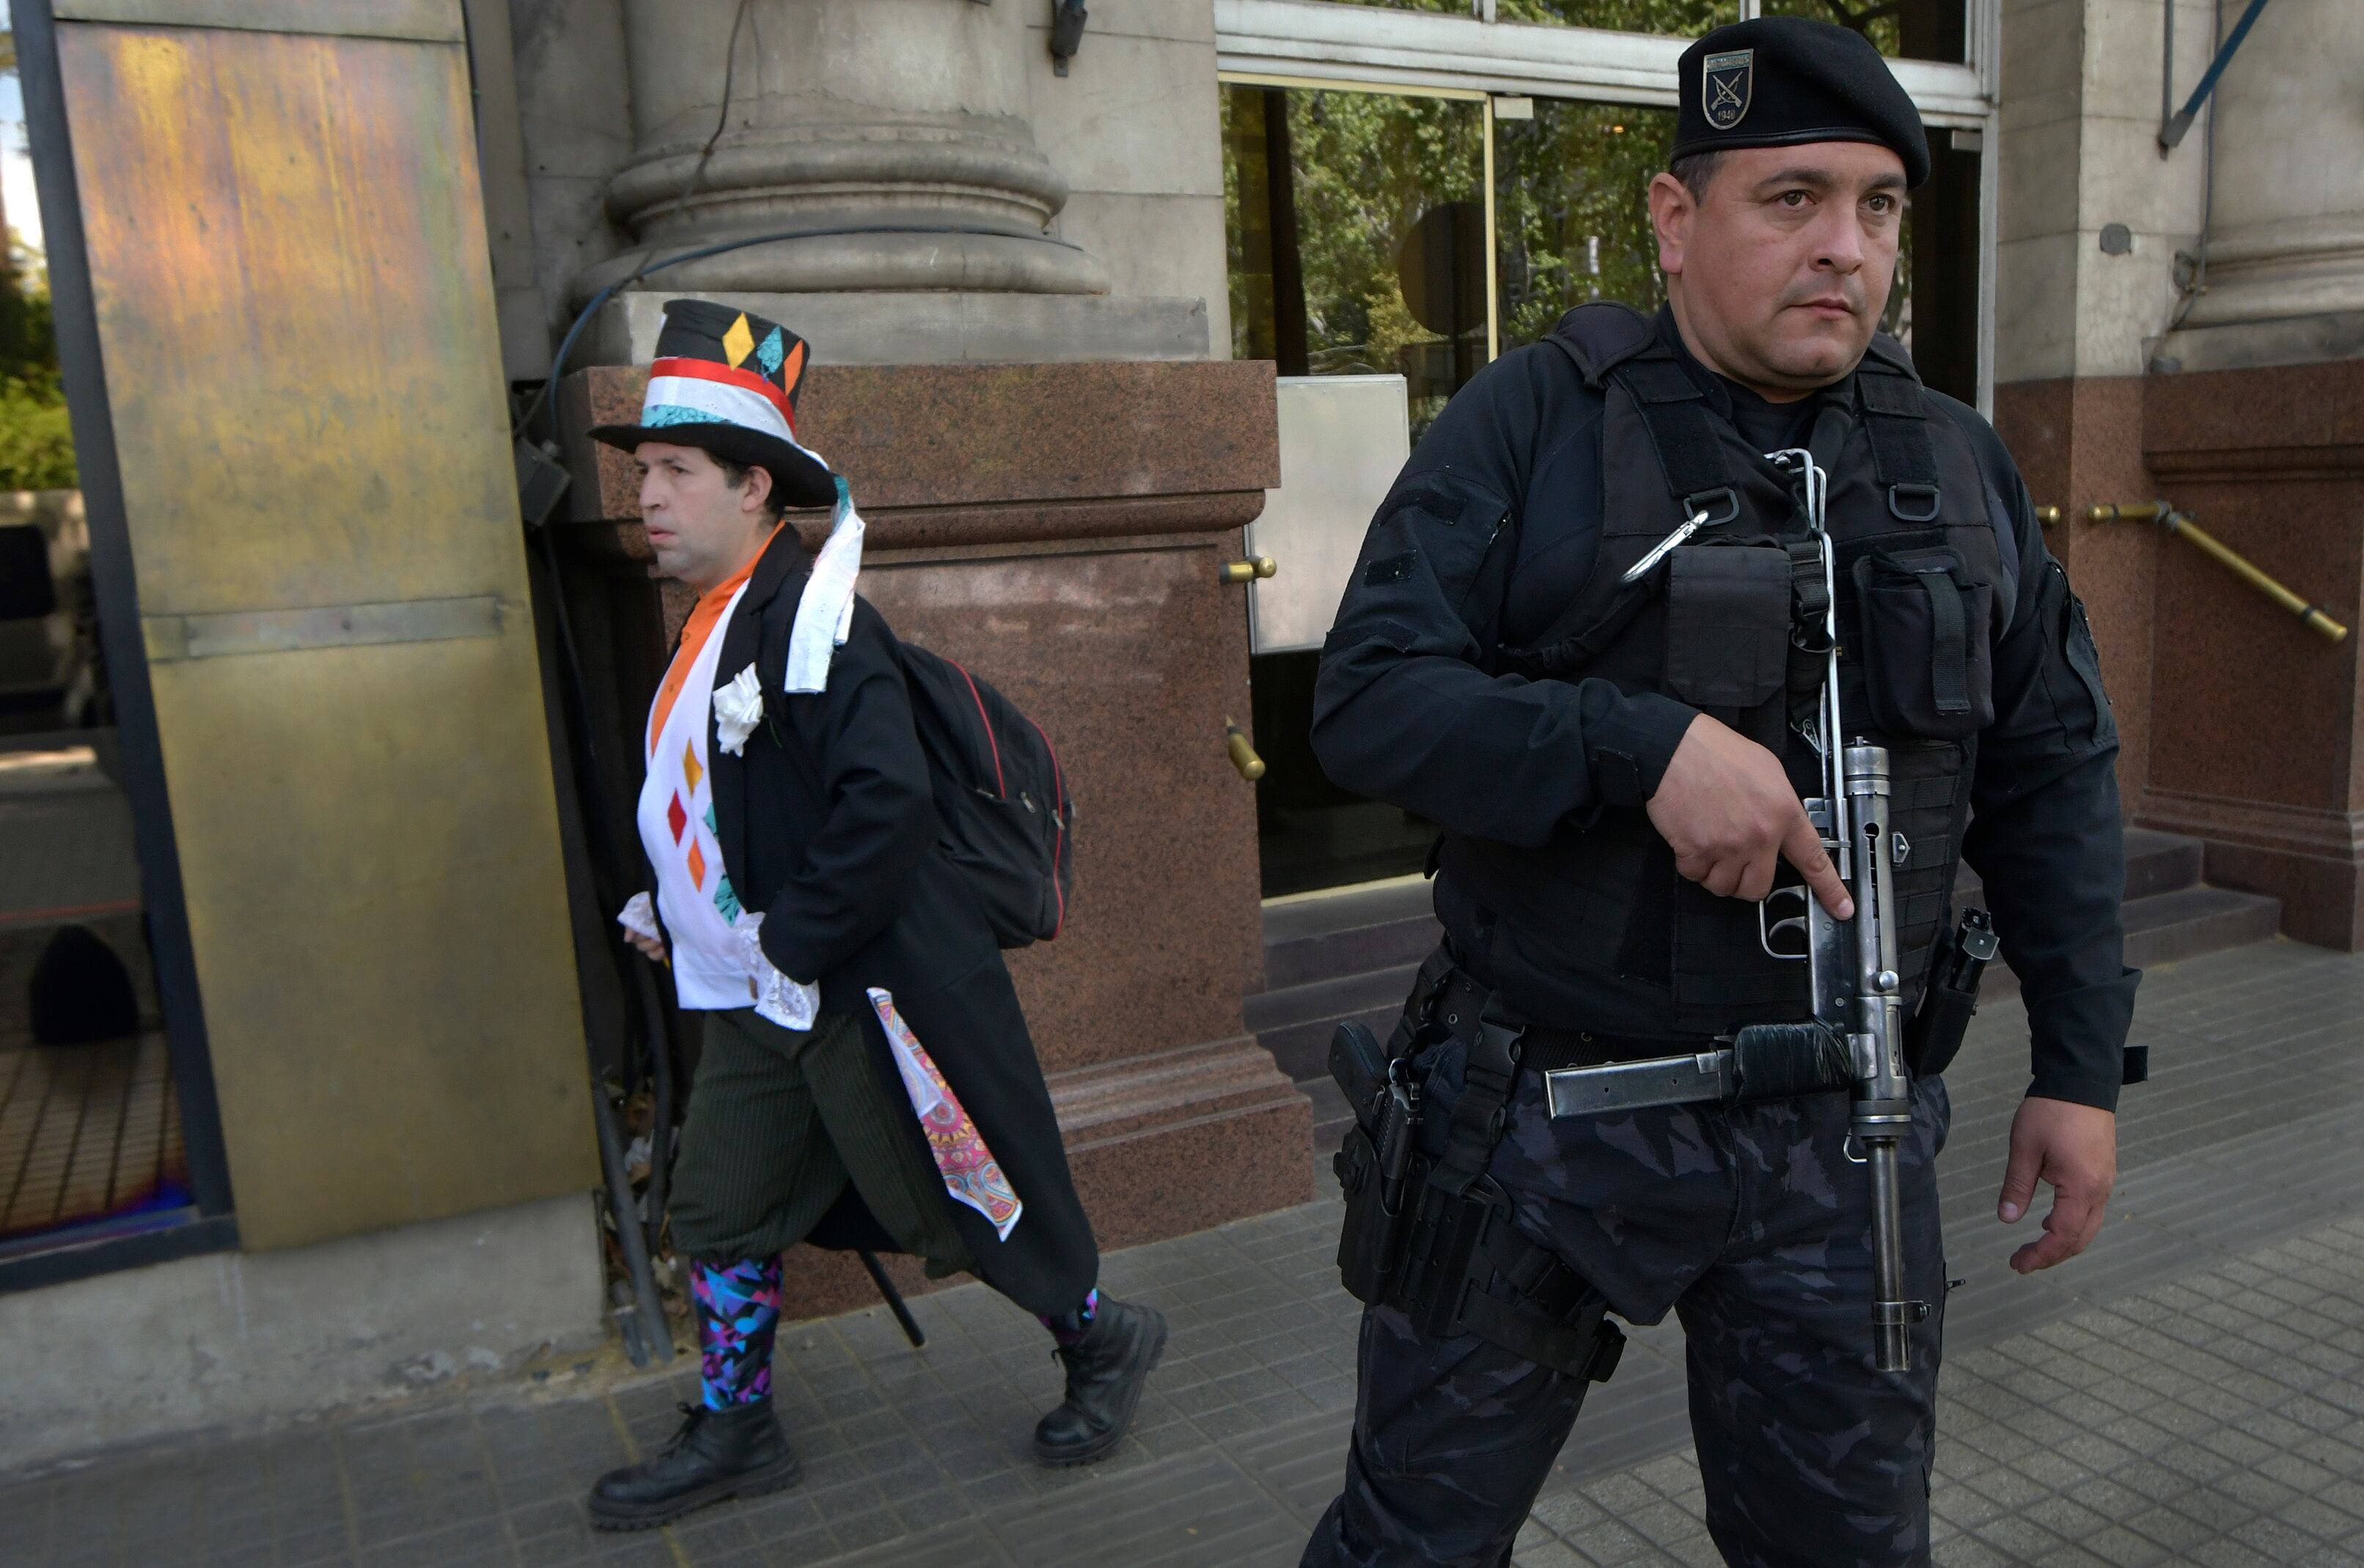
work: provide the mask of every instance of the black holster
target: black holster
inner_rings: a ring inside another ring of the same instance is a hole
[[[1997,939],[1985,909],[1964,908],[1957,929],[1941,932],[1933,948],[1927,968],[1927,981],[1919,1006],[1905,1026],[1904,1061],[1912,1078],[1920,1079],[1943,1073],[1958,1053],[1976,1008],[1978,991],[1985,968],[1997,952]]]
[[[1431,1018],[1435,998],[1455,967],[1442,948],[1423,967],[1386,1051],[1360,1024],[1341,1024],[1333,1037],[1329,1065],[1357,1115],[1334,1163],[1347,1203],[1338,1258],[1343,1284],[1360,1301],[1402,1309],[1423,1335],[1440,1340],[1473,1333],[1552,1371],[1590,1381],[1606,1381],[1621,1356],[1623,1340],[1600,1291],[1517,1229],[1509,1198],[1485,1173],[1516,1082],[1522,1029],[1484,1008],[1440,1158],[1432,1161],[1420,1151],[1426,1111],[1410,1065],[1417,1050],[1444,1038]]]

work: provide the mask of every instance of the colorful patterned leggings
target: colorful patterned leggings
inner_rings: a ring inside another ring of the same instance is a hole
[[[718,1265],[694,1260],[689,1262],[689,1281],[698,1325],[704,1407],[719,1411],[753,1404],[770,1396],[772,1386],[771,1362],[782,1308],[784,1271],[779,1255]],[[1040,1318],[1061,1345],[1072,1345],[1081,1339],[1093,1318],[1100,1297],[1096,1288],[1071,1313]]]
[[[719,1411],[755,1403],[770,1396],[772,1384],[771,1362],[782,1304],[783,1267],[778,1254],[719,1265],[691,1261],[690,1284],[697,1318],[705,1407]]]

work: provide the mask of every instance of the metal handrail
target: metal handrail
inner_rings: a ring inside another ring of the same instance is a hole
[[[2185,514],[2163,500],[2142,503],[2096,505],[2089,508],[2087,517],[2095,523],[2117,520],[2157,522],[2170,534],[2186,539],[2286,610],[2298,617],[2303,624],[2334,644],[2345,640],[2350,628],[2333,618],[2318,606],[2304,599],[2198,526]]]

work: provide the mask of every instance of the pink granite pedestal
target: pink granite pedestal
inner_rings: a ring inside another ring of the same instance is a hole
[[[1242,997],[1263,984],[1254,794],[1227,760],[1224,723],[1250,716],[1243,591],[1217,580],[1279,473],[1272,367],[1260,362],[813,368],[804,384],[800,437],[848,478],[867,526],[863,590],[901,634],[983,673],[1043,725],[1058,748],[1078,806],[1076,897],[1061,938],[1010,955],[1082,1195],[1104,1249],[1145,1242],[1310,1198],[1310,1106],[1243,1027]],[[612,651],[600,708],[612,746],[630,747],[686,600],[652,579],[629,458],[575,435],[592,424],[636,417],[646,371],[602,367],[566,377],[559,404],[574,484],[568,593],[591,641]],[[875,1299],[852,1259],[801,1251],[792,1262],[793,1315],[816,1316]],[[811,513],[794,519],[814,547],[828,519]],[[916,1268],[896,1260],[898,1280],[920,1288]]]
[[[2359,635],[2332,644],[2187,543],[2158,539],[2151,693],[2153,739],[2140,820],[2206,840],[2209,881],[2280,896],[2287,935],[2349,951],[2364,945],[2364,747],[2359,747]],[[2343,362],[2147,377],[2141,444],[2158,491],[2214,536],[2347,627],[2364,631],[2364,362]]]

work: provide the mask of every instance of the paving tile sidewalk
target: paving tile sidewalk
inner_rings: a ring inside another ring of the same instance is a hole
[[[28,1564],[1288,1564],[1337,1484],[1352,1395],[1353,1304],[1334,1284],[1335,1202],[1326,1201],[1109,1257],[1106,1285],[1165,1307],[1176,1332],[1130,1440],[1102,1466],[1043,1472],[1024,1450],[1032,1420],[1058,1392],[1040,1327],[979,1287],[914,1302],[931,1344],[914,1352],[876,1309],[785,1332],[775,1382],[808,1471],[794,1492],[711,1510],[664,1532],[609,1539],[587,1531],[578,1500],[592,1475],[663,1440],[695,1383],[689,1367],[587,1396],[534,1398],[508,1390],[247,1438],[142,1449],[0,1485],[0,1562]],[[2153,1046],[2158,1082],[2128,1097],[2113,1221],[2091,1256],[2031,1282],[2000,1262],[2018,1239],[1990,1218],[2010,1112],[2024,1083],[2024,1018],[1994,1006],[1950,1083],[1957,1106],[1946,1180],[1948,1260],[1966,1282],[1950,1304],[1936,1495],[1938,1564],[2364,1563],[2364,960],[2275,942],[2164,968],[2147,982],[2138,1029]],[[1523,1565],[1711,1563],[1684,1416],[1678,1334],[1643,1329],[1616,1380],[1595,1394],[1518,1548]]]

